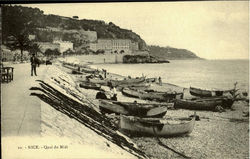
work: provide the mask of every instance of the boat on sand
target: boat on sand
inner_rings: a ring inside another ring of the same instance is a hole
[[[138,98],[146,100],[154,100],[164,102],[168,102],[174,99],[182,99],[183,97],[183,93],[169,92],[164,92],[148,91],[148,92],[144,90],[128,88],[124,88],[123,90],[122,88],[122,94],[127,96],[130,97]]]
[[[190,89],[189,90],[191,95],[201,97],[206,97],[219,96],[223,96],[223,94],[232,92],[236,89],[224,90],[207,90],[198,88],[190,87]]]
[[[224,108],[230,108],[232,105],[234,101],[233,99],[226,97],[212,97],[208,98],[204,98],[188,99],[176,99],[174,106],[175,108],[179,108],[195,110],[210,110],[214,111],[217,106],[220,106]]]
[[[131,115],[141,117],[161,117],[165,115],[167,111],[168,107],[166,106],[161,106],[154,104],[147,104],[131,102],[122,102],[107,100],[99,100],[99,107],[102,112],[109,113],[113,113],[127,115]]]
[[[137,84],[141,83],[145,81],[145,77],[142,77],[138,78],[131,78],[120,80],[110,80],[110,82],[111,82],[113,86],[126,85]]]
[[[89,82],[83,82],[78,85],[82,88],[89,89],[100,90],[101,86],[100,84],[97,84]]]
[[[127,116],[121,115],[120,120],[120,131],[130,135],[133,136],[177,136],[190,134],[193,131],[195,123],[195,117],[196,115],[191,116],[193,117],[185,118],[170,119],[158,118],[142,118],[131,116]]]

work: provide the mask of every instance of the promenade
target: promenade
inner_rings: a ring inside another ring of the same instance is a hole
[[[41,128],[40,124],[41,120],[41,103],[40,99],[36,98],[37,97],[30,96],[30,91],[29,89],[33,86],[37,85],[35,80],[42,79],[44,78],[46,67],[45,65],[41,65],[41,66],[37,68],[37,72],[38,76],[31,76],[30,67],[30,63],[25,63],[21,64],[5,64],[14,67],[14,80],[9,83],[2,83],[1,86],[2,99],[1,100],[1,120],[2,136],[25,136],[29,135],[35,136],[40,135]]]

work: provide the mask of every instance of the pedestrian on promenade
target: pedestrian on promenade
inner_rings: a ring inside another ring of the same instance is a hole
[[[31,76],[33,76],[33,71],[35,75],[36,76],[37,76],[36,71],[36,66],[40,64],[39,63],[38,58],[34,55],[36,54],[32,54],[32,57],[30,58],[31,66]]]

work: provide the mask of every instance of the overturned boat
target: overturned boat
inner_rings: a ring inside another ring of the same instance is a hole
[[[189,134],[193,131],[195,123],[195,115],[191,117],[187,118],[168,119],[160,118],[142,118],[131,116],[127,116],[121,115],[120,120],[120,128],[121,132],[127,133],[131,135],[138,136],[177,136]]]

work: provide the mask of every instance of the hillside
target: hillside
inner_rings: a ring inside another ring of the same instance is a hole
[[[72,18],[55,15],[45,15],[40,9],[36,8],[25,7],[19,6],[3,6],[3,15],[2,13],[3,22],[2,26],[3,32],[3,41],[6,41],[8,36],[15,34],[18,32],[22,32],[26,31],[29,34],[34,34],[38,35],[38,41],[52,41],[53,37],[58,36],[65,40],[73,42],[77,46],[83,45],[87,41],[81,40],[85,38],[81,34],[81,30],[97,31],[97,38],[106,38],[129,39],[134,42],[138,42],[139,48],[141,50],[146,50],[146,43],[139,35],[135,33],[131,30],[123,29],[116,25],[111,22],[107,23],[103,21],[97,20],[89,20],[85,19],[77,20]],[[62,32],[55,31],[51,31],[49,34],[45,32],[38,31],[37,28],[47,28],[45,27],[57,28],[58,30],[62,30]],[[64,33],[65,30],[75,30],[80,32]]]
[[[161,58],[170,60],[179,59],[199,59],[201,58],[197,56],[197,55],[190,51],[185,49],[180,49],[169,47],[163,47],[151,45],[149,47],[148,45],[149,52],[151,56],[155,56]]]
[[[4,44],[8,41],[8,37],[13,36],[18,36],[21,34],[36,34],[36,41],[45,42],[52,42],[54,38],[61,39],[64,41],[71,41],[74,45],[75,50],[80,50],[85,48],[89,42],[87,37],[81,31],[96,31],[97,35],[97,38],[125,39],[129,39],[133,42],[138,42],[139,50],[149,50],[151,55],[160,58],[167,59],[192,59],[199,58],[193,53],[187,50],[183,49],[178,49],[170,47],[147,46],[145,41],[137,34],[131,30],[123,29],[111,22],[107,23],[103,21],[99,20],[91,20],[85,19],[77,20],[72,18],[49,14],[50,15],[45,15],[43,11],[37,8],[25,7],[14,5],[3,5],[2,8],[2,20],[3,18],[2,27],[2,39]],[[43,31],[50,27],[52,30]]]

